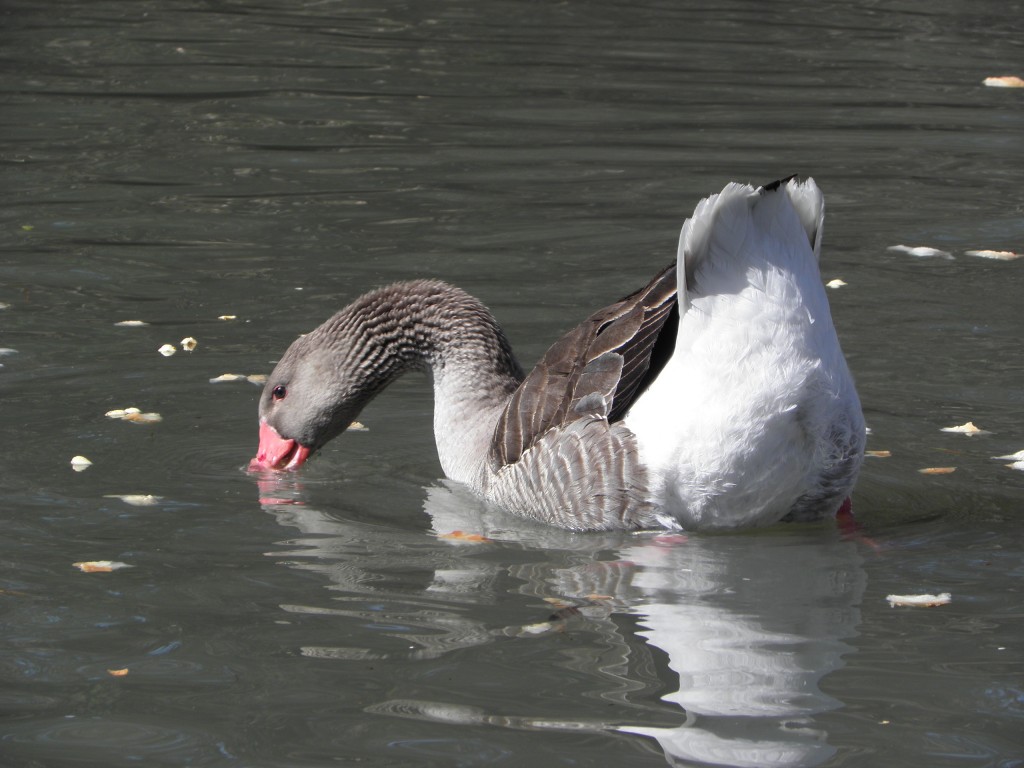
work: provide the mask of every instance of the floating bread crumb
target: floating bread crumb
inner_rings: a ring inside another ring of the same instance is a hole
[[[970,436],[974,436],[986,434],[991,434],[991,432],[979,428],[971,421],[961,425],[943,428],[940,431],[951,433],[958,433]]]
[[[228,321],[237,319],[237,315],[220,315],[217,319],[224,321]]]
[[[1021,461],[1024,460],[1024,450],[1019,450],[1016,453],[990,457],[993,459],[1000,460]]]
[[[1024,87],[1024,79],[1017,76],[1008,75],[1002,76],[993,76],[987,77],[982,81],[985,86],[992,87],[1017,88]]]
[[[887,450],[867,450],[864,455],[879,458],[887,458],[892,456],[891,451]]]
[[[81,472],[89,468],[93,464],[87,457],[80,455],[76,455],[70,460],[70,464],[73,470],[77,472]]]
[[[849,284],[841,279],[837,278],[826,283],[826,287],[832,289],[837,289],[844,286]]]
[[[919,469],[918,472],[922,474],[933,475],[939,475],[950,474],[956,471],[956,467],[930,467]]]
[[[233,373],[225,373],[213,378],[209,379],[210,383],[219,383],[237,381],[245,381],[262,386],[267,381],[267,374],[254,374],[250,375]]]
[[[980,250],[971,250],[965,251],[965,255],[996,260],[1009,261],[1021,258],[1024,254],[1017,253],[1012,251],[1002,251],[984,249]]]
[[[117,561],[102,560],[96,561],[83,561],[73,563],[73,566],[85,573],[110,572],[120,569],[134,567],[129,564]]]
[[[150,494],[107,494],[103,498],[115,498],[134,506],[152,506],[157,504],[163,497]]]
[[[139,327],[146,326],[149,324],[147,322],[140,320],[125,320],[123,321],[115,322],[114,325],[120,327]]]
[[[909,246],[900,244],[900,245],[889,246],[886,250],[906,253],[913,256],[921,258],[935,257],[950,260],[954,258],[952,254],[943,250],[926,246]]]
[[[176,354],[177,348],[170,344],[164,344],[156,350],[162,355],[168,357]]]
[[[121,669],[107,669],[108,674],[114,677],[121,677],[126,676],[130,673],[128,668],[123,668]]]
[[[115,409],[104,413],[109,418],[117,419],[137,423],[154,423],[162,421],[162,416],[158,413],[153,412],[143,413],[138,407],[130,407],[123,409]]]
[[[162,416],[158,413],[150,412],[148,413],[130,413],[125,415],[122,420],[134,423],[156,423],[162,421]]]
[[[198,344],[197,340],[193,337],[187,337],[181,340],[180,344],[183,350],[187,352],[192,352],[197,348]]]
[[[941,593],[939,594],[897,595],[893,594],[887,595],[886,599],[889,603],[891,607],[903,606],[910,607],[933,607],[945,605],[951,602],[951,593]]]

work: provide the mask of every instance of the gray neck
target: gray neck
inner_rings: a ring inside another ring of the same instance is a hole
[[[324,333],[344,335],[350,342],[346,368],[361,371],[367,378],[371,397],[408,369],[424,369],[431,373],[434,387],[434,434],[440,461],[446,476],[482,491],[485,480],[486,459],[499,413],[524,377],[523,373],[500,326],[485,305],[462,290],[439,281],[421,280],[398,283],[365,294],[323,326]]]

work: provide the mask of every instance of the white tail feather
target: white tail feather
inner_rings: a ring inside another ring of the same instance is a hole
[[[801,181],[795,178],[789,180],[784,186],[790,200],[800,219],[806,233],[816,259],[820,259],[820,253],[824,216],[824,200],[822,192],[811,177]]]
[[[819,260],[824,216],[824,201],[822,193],[811,177],[801,181],[794,177],[783,183],[756,189],[750,185],[730,183],[719,194],[703,199],[682,226],[677,249],[677,269],[682,312],[688,307],[688,292],[695,287],[695,275],[703,269],[730,259],[742,250],[751,223],[765,232],[774,232],[787,239],[780,230],[785,230],[792,222],[791,216],[794,212],[805,233],[815,258]]]

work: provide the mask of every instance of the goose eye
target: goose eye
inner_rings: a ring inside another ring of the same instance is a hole
[[[272,398],[275,400],[282,400],[286,397],[287,393],[287,388],[283,385],[277,385],[272,391]]]

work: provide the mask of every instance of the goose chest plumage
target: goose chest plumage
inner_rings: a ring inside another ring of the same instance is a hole
[[[641,289],[600,310],[556,341],[528,374],[524,374],[500,325],[481,302],[456,287],[434,280],[404,281],[366,293],[289,347],[267,381],[259,406],[260,442],[251,470],[294,469],[352,422],[365,405],[397,377],[415,368],[432,374],[435,440],[444,475],[473,489],[480,497],[518,515],[575,530],[652,528],[721,529],[768,525],[783,520],[808,520],[834,515],[852,491],[864,455],[865,429],[859,400],[836,334],[818,266],[824,210],[822,194],[813,180],[792,178],[759,188],[734,183],[700,203],[682,227],[676,259]]]

